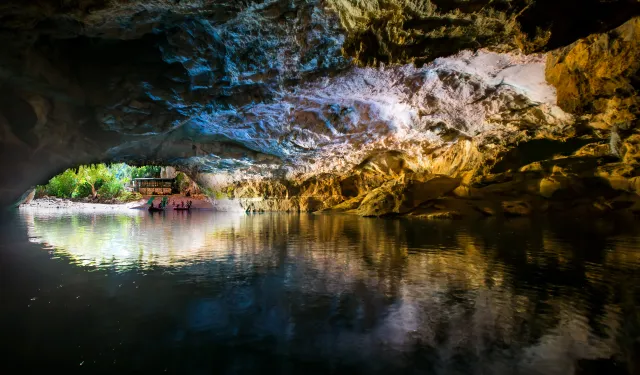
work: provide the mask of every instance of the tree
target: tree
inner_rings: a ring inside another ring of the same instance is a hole
[[[87,166],[80,166],[77,175],[80,183],[84,183],[88,184],[91,188],[92,198],[96,198],[97,194],[96,184],[100,181],[107,182],[114,178],[111,172],[105,164],[94,164]]]
[[[160,176],[161,170],[161,166],[155,166],[151,165],[149,166],[145,166],[133,168],[131,172],[131,179],[140,178],[156,178]]]
[[[115,179],[125,184],[131,181],[133,170],[137,168],[132,167],[124,163],[115,163],[108,166],[110,171],[113,175]]]
[[[62,173],[52,178],[45,187],[45,190],[48,195],[56,196],[57,197],[70,198],[77,186],[78,182],[78,177],[73,169],[67,169]]]

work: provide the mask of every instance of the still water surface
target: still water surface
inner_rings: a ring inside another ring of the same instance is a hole
[[[605,221],[547,223],[541,220],[479,221],[474,223],[371,219],[340,215],[224,214],[205,212],[155,214],[143,212],[78,212],[25,209],[4,220],[0,232],[5,240],[0,246],[2,340],[7,361],[0,364],[0,372],[7,374],[57,370],[85,373],[264,374],[573,374],[583,370],[611,373],[636,373],[640,329],[640,236],[636,224]]]

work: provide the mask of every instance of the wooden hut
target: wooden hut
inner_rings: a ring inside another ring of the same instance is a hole
[[[133,180],[134,186],[134,190],[139,193],[143,195],[169,195],[173,193],[174,189],[174,185],[175,179],[171,178],[138,178]]]

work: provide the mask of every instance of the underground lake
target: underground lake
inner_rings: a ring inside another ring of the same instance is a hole
[[[6,360],[1,367],[43,372],[53,368],[74,373],[128,373],[223,374],[256,373],[285,374],[311,373],[504,374],[567,374],[594,367],[622,374],[637,368],[638,302],[640,279],[640,235],[638,223],[596,220],[586,225],[579,221],[532,219],[438,222],[415,219],[380,219],[334,214],[259,214],[202,212],[149,214],[144,211],[117,212],[22,208],[2,224],[2,316]]]
[[[0,320],[0,374],[237,374],[640,375],[640,0],[0,0]]]

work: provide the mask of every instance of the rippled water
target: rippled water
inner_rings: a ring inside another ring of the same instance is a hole
[[[4,220],[1,227],[0,262],[3,354],[12,360],[0,362],[1,373],[62,370],[91,373],[264,374],[376,374],[514,374],[635,373],[640,351],[640,238],[637,225],[606,220],[551,223],[533,220],[461,222],[432,222],[402,219],[370,219],[338,215],[260,215],[201,213],[91,212],[42,211],[25,209]]]

